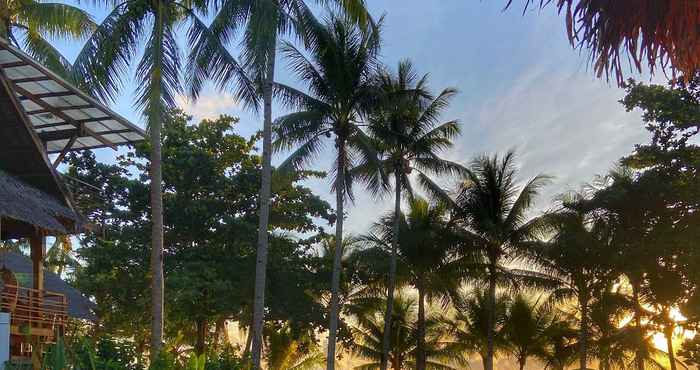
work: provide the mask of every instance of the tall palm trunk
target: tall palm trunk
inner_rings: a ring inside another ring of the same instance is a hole
[[[638,338],[638,347],[635,353],[635,365],[637,370],[645,370],[644,354],[642,348],[643,346],[645,333],[642,324],[642,311],[639,296],[640,283],[635,278],[634,281],[631,281],[632,289],[632,294],[634,310],[634,316],[635,324],[637,328]]]
[[[588,310],[589,302],[588,293],[585,291],[579,293],[579,307],[581,314],[579,334],[579,357],[580,369],[584,370],[587,369],[588,349]]]
[[[343,249],[344,198],[345,178],[345,143],[344,139],[336,139],[338,153],[337,174],[335,186],[336,188],[336,224],[335,247],[333,263],[331,287],[331,294],[328,343],[327,354],[327,370],[334,370],[336,351],[336,340],[339,316],[339,297],[341,268]]]
[[[421,275],[417,284],[418,296],[418,316],[417,339],[417,353],[416,370],[426,370],[427,358],[425,350],[426,321],[425,302],[425,288],[423,284],[423,278]]]
[[[487,325],[488,323],[487,342],[487,350],[486,357],[484,360],[484,370],[493,370],[495,349],[495,335],[496,315],[495,311],[496,307],[496,259],[492,257],[490,262],[489,271],[489,293],[488,301],[489,307]]]
[[[393,311],[394,295],[396,281],[397,257],[399,238],[399,234],[401,206],[401,176],[397,170],[395,177],[395,199],[394,218],[391,253],[389,268],[388,284],[387,289],[387,304],[384,319],[383,346],[381,365],[381,370],[386,370],[388,365],[388,358],[391,345],[391,320]]]
[[[206,336],[208,327],[206,319],[198,319],[196,322],[196,329],[197,333],[196,334],[195,353],[198,355],[205,353],[206,341]]]
[[[158,1],[153,37],[155,41],[153,53],[154,72],[151,77],[153,89],[150,97],[149,126],[152,146],[150,167],[151,177],[150,199],[151,203],[152,230],[151,269],[152,278],[151,295],[152,318],[151,323],[151,361],[157,357],[161,350],[163,340],[164,314],[164,290],[163,249],[164,240],[163,229],[163,201],[162,196],[161,129],[163,116],[161,98],[162,61],[163,55],[162,47],[164,35],[164,5],[162,1]]]
[[[260,369],[263,337],[263,328],[266,281],[266,273],[268,254],[268,228],[270,208],[272,167],[271,166],[272,140],[272,101],[276,51],[276,37],[270,49],[265,74],[265,79],[262,93],[264,106],[262,172],[259,199],[259,211],[258,244],[256,256],[256,267],[254,300],[252,334],[252,363],[255,370]]]
[[[668,309],[665,309],[666,323],[664,333],[666,340],[668,356],[669,361],[670,365],[670,370],[677,370],[677,366],[675,358],[674,348],[673,343],[673,334],[675,327],[674,320],[670,317],[670,313]]]

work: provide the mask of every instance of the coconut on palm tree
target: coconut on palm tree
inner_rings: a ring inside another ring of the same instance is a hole
[[[357,166],[376,161],[376,154],[369,139],[361,129],[360,124],[373,104],[374,96],[373,75],[376,69],[380,38],[378,26],[364,29],[351,22],[347,17],[332,15],[326,23],[309,20],[306,25],[310,40],[307,44],[309,57],[291,43],[284,43],[281,50],[294,72],[308,89],[308,93],[283,84],[275,84],[276,93],[285,104],[299,110],[279,118],[275,123],[277,138],[275,146],[278,150],[293,150],[292,154],[278,167],[281,172],[302,168],[318,157],[324,148],[325,141],[332,138],[334,153],[332,190],[336,193],[336,221],[335,240],[336,244],[332,275],[329,320],[328,369],[334,369],[335,347],[339,310],[339,294],[343,237],[344,207],[346,200],[353,199],[352,187],[354,180],[351,169]]]
[[[78,74],[74,74],[72,65],[52,44],[47,38],[52,37],[75,39],[82,39],[88,36],[95,30],[96,26],[91,16],[82,9],[67,4],[27,0],[11,0],[3,2],[0,6],[0,36],[21,49],[25,51],[35,59],[65,79],[70,81],[89,92]]]
[[[202,1],[187,2],[173,1],[130,0],[117,3],[88,40],[74,63],[74,71],[86,77],[95,94],[105,98],[114,98],[123,86],[120,80],[132,65],[136,64],[136,77],[139,81],[136,107],[143,112],[150,132],[150,171],[151,185],[150,193],[152,232],[151,239],[152,245],[151,258],[152,300],[151,357],[155,358],[162,348],[164,319],[163,232],[163,211],[161,155],[161,129],[164,118],[170,109],[174,108],[176,95],[182,92],[180,81],[180,49],[175,31],[179,25],[189,23],[196,32],[201,32],[203,24],[196,14],[206,12],[207,4]],[[144,37],[147,41],[140,59],[136,58],[136,51]]]
[[[254,368],[259,368],[261,356],[268,245],[268,236],[272,173],[272,110],[277,52],[280,36],[291,33],[310,45],[314,43],[313,38],[317,22],[303,0],[283,0],[277,1],[254,0],[250,1],[224,1],[218,4],[218,12],[208,29],[190,34],[190,39],[194,46],[189,63],[191,95],[196,97],[207,79],[213,80],[221,88],[230,88],[250,107],[257,111],[259,97],[263,103],[263,133],[262,172],[259,202],[258,243],[256,257],[255,291],[253,317],[252,359]],[[338,5],[353,22],[364,27],[368,24],[369,16],[362,0],[330,1]],[[240,64],[226,48],[239,29],[243,29],[243,58]],[[329,2],[316,0],[325,4]]]
[[[377,76],[378,105],[369,115],[368,132],[373,141],[381,159],[379,168],[360,168],[356,169],[366,180],[371,189],[375,191],[381,190],[387,185],[384,176],[389,175],[393,177],[395,194],[392,248],[389,267],[388,300],[385,324],[389,329],[395,285],[398,243],[400,238],[399,221],[401,210],[401,196],[403,191],[413,197],[410,177],[414,170],[423,176],[453,174],[461,171],[461,166],[439,157],[440,152],[452,146],[452,140],[461,132],[456,121],[440,122],[440,115],[447,108],[450,98],[457,92],[450,88],[442,90],[437,96],[433,96],[427,85],[428,79],[427,75],[420,77],[416,74],[411,63],[407,61],[401,61],[396,74],[383,70]],[[417,369],[421,370],[426,367],[420,344]],[[385,338],[386,354],[390,345],[389,331],[385,330],[387,337]]]

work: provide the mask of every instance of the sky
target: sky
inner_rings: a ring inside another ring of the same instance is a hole
[[[649,141],[638,112],[627,112],[619,102],[625,92],[613,83],[597,78],[588,66],[586,53],[573,50],[566,37],[564,21],[552,8],[522,12],[523,1],[514,0],[513,8],[503,11],[506,0],[465,1],[461,0],[366,0],[374,17],[384,15],[382,61],[394,69],[401,59],[410,59],[419,73],[430,73],[430,87],[436,92],[447,87],[457,88],[459,92],[443,116],[444,121],[458,119],[462,128],[462,136],[455,140],[454,148],[442,154],[450,160],[467,163],[476,155],[502,153],[510,149],[516,150],[521,180],[543,173],[554,177],[551,185],[544,189],[537,205],[538,210],[545,210],[557,194],[578,188],[596,175],[606,173],[622,155],[630,154],[635,144]],[[245,137],[260,129],[262,118],[244,110],[230,94],[207,88],[196,103],[184,97],[178,99],[182,108],[197,120],[225,114],[239,116],[241,121],[236,130]],[[351,233],[361,233],[392,206],[391,199],[373,199],[356,186],[356,202],[348,208],[346,229]],[[143,127],[143,119],[133,106],[135,83],[130,78],[122,95],[112,107],[118,112]],[[330,180],[320,179],[306,183],[332,205],[335,198],[330,192]],[[299,85],[287,69],[284,60],[279,60],[277,72],[278,81]],[[70,58],[77,55],[80,44],[57,41],[56,46]],[[116,154],[106,149],[99,151],[98,158],[111,162]],[[319,160],[313,169],[330,169],[330,161]],[[98,21],[105,15],[103,10],[89,9]],[[273,163],[282,162],[284,155],[273,157]],[[276,108],[275,116],[285,113]]]

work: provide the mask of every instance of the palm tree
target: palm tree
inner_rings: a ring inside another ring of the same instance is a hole
[[[481,156],[474,160],[466,172],[464,180],[456,190],[456,198],[452,198],[425,176],[420,177],[421,183],[436,197],[451,206],[455,217],[462,227],[461,232],[469,249],[473,247],[479,248],[485,256],[486,262],[477,266],[481,271],[480,278],[487,283],[490,300],[495,305],[497,285],[508,286],[530,285],[542,287],[553,287],[557,282],[542,274],[532,271],[525,271],[508,267],[509,262],[528,257],[536,236],[540,229],[540,219],[527,220],[527,215],[540,188],[549,182],[549,176],[537,175],[520,188],[515,179],[516,172],[514,152],[509,152],[501,158]],[[495,307],[490,313],[485,366],[485,370],[493,370],[493,358],[495,347],[495,328],[497,321]]]
[[[412,198],[408,214],[399,214],[398,218],[393,214],[388,215],[375,225],[372,232],[361,239],[371,247],[361,252],[366,260],[385,260],[396,252],[398,269],[400,272],[397,286],[410,285],[418,291],[418,308],[416,344],[417,368],[425,367],[426,302],[441,297],[444,304],[458,290],[460,282],[459,272],[465,258],[456,258],[455,250],[459,239],[446,221],[447,209],[442,204],[432,205],[422,198]],[[399,231],[398,250],[394,251],[395,220],[399,220]],[[391,341],[385,334],[384,341]],[[383,352],[386,359],[389,352]],[[385,271],[382,265],[380,270]],[[386,327],[383,333],[387,333]]]
[[[397,253],[399,238],[399,219],[401,211],[401,196],[402,190],[412,196],[412,188],[409,177],[414,169],[424,176],[426,172],[437,175],[448,174],[460,172],[460,166],[439,157],[439,152],[452,146],[452,139],[461,133],[457,121],[439,122],[439,116],[447,107],[450,99],[457,91],[450,88],[442,90],[435,98],[428,90],[426,74],[419,79],[409,61],[404,61],[399,63],[397,75],[387,71],[382,71],[377,75],[380,98],[379,106],[370,115],[368,131],[381,157],[380,168],[375,171],[365,171],[364,175],[371,188],[376,191],[384,187],[383,174],[392,174],[394,181],[395,199],[392,246],[391,251],[385,323],[385,359],[390,345],[389,331],[396,277]],[[421,343],[419,344],[417,370],[425,370],[425,361]],[[386,359],[381,368],[386,369]]]
[[[56,37],[76,39],[82,39],[88,36],[95,30],[96,26],[91,16],[83,10],[67,4],[44,2],[32,0],[11,0],[3,3],[0,13],[0,36],[16,46],[24,50],[35,59],[65,79],[74,82],[78,82],[74,78],[79,76],[73,74],[71,63],[58,51],[46,37]],[[84,87],[79,83],[80,87]]]
[[[517,360],[520,370],[524,370],[529,357],[540,356],[546,352],[549,339],[548,335],[548,331],[557,320],[550,307],[539,302],[533,302],[521,293],[516,296],[509,305],[508,310],[503,328],[505,341],[509,351]]]
[[[561,197],[562,206],[558,211],[549,213],[542,218],[543,224],[547,225],[546,232],[553,232],[549,243],[542,245],[539,251],[541,269],[550,275],[559,278],[560,286],[552,293],[551,299],[560,302],[574,298],[579,312],[579,336],[578,341],[579,365],[581,369],[587,369],[590,331],[589,325],[590,317],[590,304],[596,292],[603,288],[608,280],[609,268],[605,267],[608,229],[607,224],[598,219],[592,218],[588,209],[587,201],[582,193],[571,193]]]
[[[220,9],[208,29],[190,34],[190,39],[194,46],[189,63],[191,95],[197,96],[205,79],[212,79],[222,88],[233,87],[237,96],[257,111],[259,96],[263,102],[263,142],[261,186],[259,196],[259,216],[254,305],[252,354],[253,364],[256,369],[260,368],[260,359],[264,313],[264,297],[266,282],[269,214],[272,174],[272,102],[274,90],[276,59],[279,37],[290,31],[309,43],[314,31],[305,29],[307,21],[315,28],[316,21],[303,0],[251,0],[245,1],[227,0],[220,2]],[[340,6],[350,18],[360,25],[366,26],[369,17],[362,0],[315,0],[320,3],[334,3]],[[239,63],[225,48],[236,32],[243,27],[243,64]]]
[[[291,43],[284,43],[281,52],[290,62],[292,69],[309,89],[309,94],[283,84],[276,84],[277,93],[286,104],[300,110],[279,118],[276,122],[277,140],[275,146],[278,150],[295,148],[292,154],[279,166],[281,172],[301,168],[317,156],[323,148],[324,139],[334,136],[335,162],[333,170],[334,179],[332,189],[336,194],[336,244],[332,275],[327,366],[329,370],[334,369],[336,337],[339,309],[339,293],[343,236],[344,202],[353,198],[352,188],[353,178],[350,168],[376,160],[376,154],[371,147],[370,142],[358,125],[371,106],[374,94],[372,77],[376,67],[380,40],[378,26],[364,30],[343,17],[333,16],[324,24],[309,20],[308,27],[311,41],[307,46],[310,57],[305,55]]]
[[[415,368],[417,355],[416,341],[417,329],[415,325],[416,304],[414,300],[398,295],[395,300],[391,330],[392,343],[388,357],[392,369],[397,370],[408,368]],[[354,368],[360,370],[369,370],[380,369],[383,357],[384,337],[383,309],[379,310],[369,311],[358,317],[358,326],[354,331],[354,340],[350,348],[352,353],[370,361]],[[446,350],[442,342],[442,334],[439,329],[439,322],[435,320],[429,320],[427,325],[428,339],[426,343],[426,353],[429,360],[426,360],[426,368],[433,370],[448,370],[454,368],[449,364],[466,365],[464,358],[459,354]]]
[[[570,364],[574,362],[576,358],[577,348],[576,343],[577,331],[566,317],[553,321],[544,331],[545,342],[545,351],[534,355],[545,365],[544,370],[565,370]]]
[[[148,35],[143,54],[136,66],[136,76],[141,82],[138,86],[137,108],[145,114],[151,138],[150,173],[151,180],[150,195],[152,221],[151,247],[152,303],[151,356],[155,357],[161,350],[163,338],[164,285],[163,266],[163,218],[161,152],[161,129],[163,121],[169,110],[175,107],[175,96],[182,91],[180,83],[180,49],[176,40],[175,28],[179,25],[189,21],[194,32],[201,32],[202,24],[196,13],[206,11],[207,5],[204,1],[127,0],[116,5],[97,28],[81,51],[74,65],[74,73],[85,76],[96,94],[104,98],[114,98],[123,85],[120,79],[136,61],[135,55],[141,39]]]
[[[449,351],[455,353],[462,353],[466,355],[476,353],[480,355],[485,370],[489,363],[493,363],[494,353],[505,351],[507,347],[503,329],[506,320],[509,301],[508,296],[498,293],[494,299],[487,290],[477,289],[471,292],[459,294],[454,300],[454,305],[456,310],[454,318],[442,320],[442,324],[451,337],[447,345]]]
[[[267,347],[266,353],[267,367],[273,370],[311,370],[316,369],[321,366],[325,361],[323,354],[319,352],[312,335],[303,333],[299,334],[294,333],[292,326],[287,323],[280,325],[271,325],[266,327]]]

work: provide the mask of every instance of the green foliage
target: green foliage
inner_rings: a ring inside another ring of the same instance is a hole
[[[195,335],[194,323],[203,320],[210,325],[220,318],[233,319],[248,323],[254,284],[248,277],[253,275],[255,263],[255,232],[257,225],[257,199],[260,170],[260,159],[254,152],[255,138],[243,138],[232,132],[237,120],[229,116],[192,125],[182,113],[174,112],[165,123],[163,140],[164,208],[166,224],[165,239],[168,246],[165,257],[168,323],[166,330],[172,339],[182,332],[190,341],[205,340]],[[105,235],[90,235],[77,253],[86,264],[76,271],[76,283],[82,291],[95,297],[98,304],[97,312],[105,331],[133,336],[139,353],[146,349],[148,318],[142,313],[148,309],[150,224],[148,177],[144,163],[150,152],[148,143],[142,143],[135,151],[122,158],[119,166],[99,165],[90,154],[70,157],[69,175],[100,188],[99,194],[85,193],[79,195],[80,204],[88,205],[86,214],[105,226]],[[320,327],[324,321],[323,308],[310,293],[325,290],[325,284],[313,272],[314,260],[308,246],[284,235],[284,232],[312,233],[321,231],[318,220],[332,220],[333,216],[327,203],[297,182],[317,174],[303,171],[275,184],[276,197],[272,204],[271,223],[281,232],[272,236],[269,267],[269,318],[276,320],[292,319],[305,327]]]

